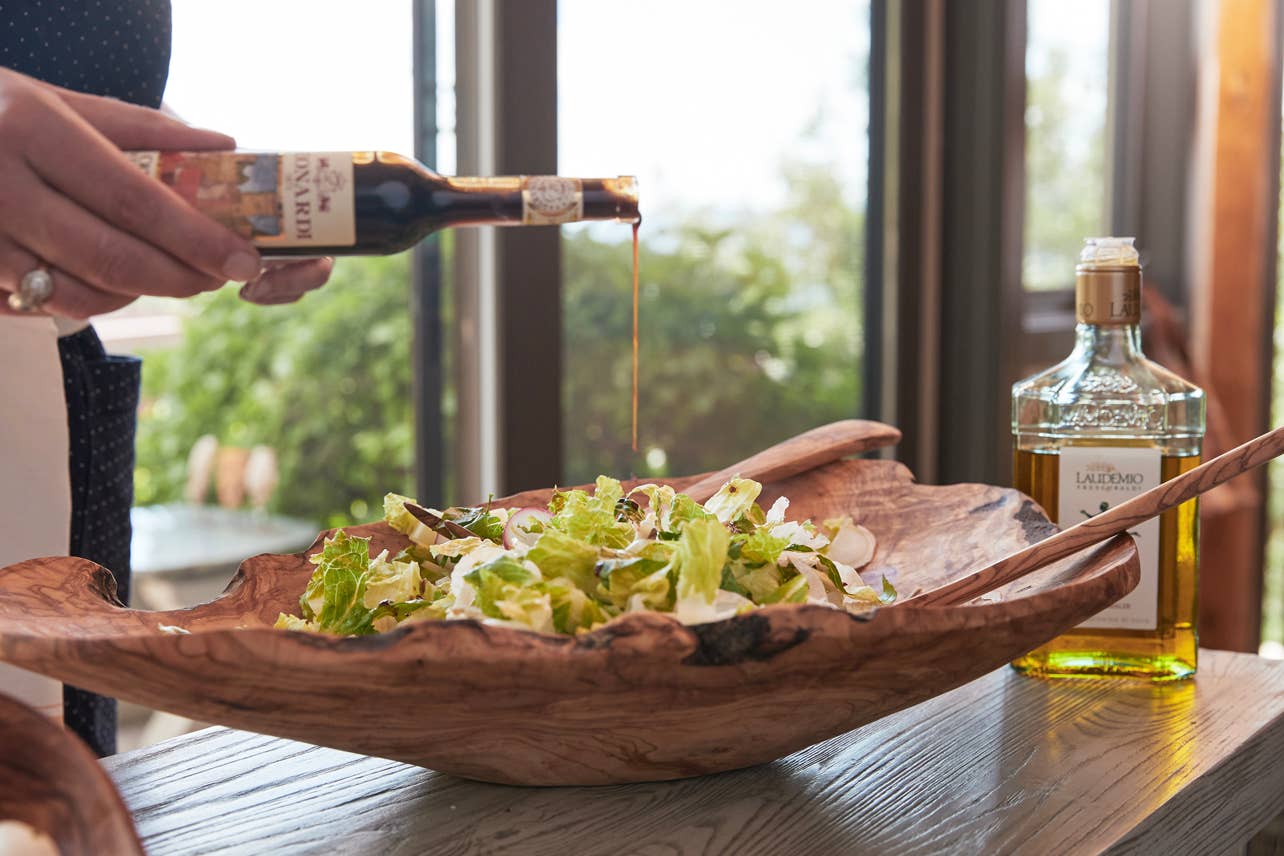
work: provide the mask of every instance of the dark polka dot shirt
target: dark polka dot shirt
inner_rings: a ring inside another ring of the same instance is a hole
[[[171,12],[169,0],[0,0],[0,65],[64,88],[159,108],[166,83],[171,46]],[[59,339],[69,426],[69,474],[73,496],[69,554],[95,561],[115,574],[119,599],[128,603],[134,437],[141,368],[137,358],[108,356],[92,328]],[[64,689],[64,722],[101,756],[116,751],[116,701],[66,685]]]
[[[0,65],[62,87],[153,107],[160,105],[167,77],[171,46],[171,12],[169,0],[0,0]]]

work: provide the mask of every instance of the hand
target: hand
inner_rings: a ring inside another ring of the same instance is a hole
[[[262,262],[253,245],[201,213],[165,186],[145,175],[122,154],[122,150],[232,150],[235,140],[220,133],[192,128],[158,111],[54,87],[0,67],[0,251],[0,310],[10,314],[5,292],[14,292],[25,273],[44,265],[52,272],[53,296],[41,307],[45,313],[81,319],[122,307],[143,294],[185,297],[220,287],[227,280],[247,282],[259,279]],[[285,273],[271,272],[265,280],[321,284],[320,264],[312,263]]]
[[[304,294],[321,286],[327,281],[333,269],[334,258],[326,257],[296,261],[269,261],[261,276],[241,288],[240,295],[243,299],[262,305],[275,305],[293,302],[301,298]]]

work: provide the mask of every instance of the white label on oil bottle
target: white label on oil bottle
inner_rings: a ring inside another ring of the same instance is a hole
[[[1161,482],[1161,451],[1157,448],[1101,447],[1063,446],[1059,456],[1058,524],[1064,529],[1107,510]],[[1152,630],[1157,629],[1159,582],[1160,520],[1153,518],[1128,531],[1137,542],[1141,574],[1137,587],[1121,600],[1081,624],[1080,628]]]

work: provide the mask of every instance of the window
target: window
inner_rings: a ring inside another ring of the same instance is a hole
[[[388,490],[412,491],[413,462],[409,301],[410,257],[401,257],[341,260],[331,285],[292,306],[265,309],[239,301],[233,286],[189,302],[144,300],[98,323],[109,347],[144,353],[144,401],[139,430],[136,502],[144,506],[182,498],[189,450],[200,436],[209,434],[231,451],[262,445],[274,449],[281,480],[267,508],[312,522],[317,528],[377,517],[381,496]],[[174,51],[165,103],[189,122],[234,134],[240,147],[273,150],[414,150],[410,5],[399,0],[373,0],[360,15],[330,14],[318,3],[174,0]],[[323,61],[336,47],[342,50],[343,62]],[[229,61],[228,45],[236,46],[235,61]]]
[[[1284,659],[1284,463],[1277,459],[1268,465],[1267,527],[1262,606],[1262,637],[1261,654],[1277,659]],[[1273,342],[1273,373],[1271,395],[1271,425],[1280,425],[1284,419],[1284,311],[1280,311],[1284,303],[1284,247],[1284,230],[1277,235],[1277,266],[1276,309]],[[1280,196],[1280,213],[1284,216],[1284,195]],[[1284,142],[1284,127],[1280,138]]]
[[[563,229],[563,436],[565,484],[585,482],[600,472],[646,476],[679,475],[715,469],[800,431],[859,412],[864,344],[861,334],[868,148],[869,3],[794,3],[786,14],[772,2],[739,3],[734,14],[716,0],[666,0],[641,5],[615,0],[561,0],[558,7],[558,167],[566,175],[638,174],[641,194],[639,454],[630,445],[630,229],[612,224]],[[604,34],[619,62],[611,74],[602,74]]]
[[[1110,0],[1090,0],[1069,4],[1055,0],[1030,0],[1027,6],[1026,89],[1026,198],[1022,278],[1025,289],[1042,290],[1070,287],[1083,237],[1104,234],[1110,230],[1107,204],[1107,122],[1110,37]]]

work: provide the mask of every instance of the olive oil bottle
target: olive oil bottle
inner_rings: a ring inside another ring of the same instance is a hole
[[[1063,529],[1199,465],[1204,428],[1204,396],[1200,389],[1145,358],[1140,344],[1140,264],[1132,238],[1087,238],[1076,271],[1076,341],[1072,354],[1058,365],[1013,385],[1014,486],[1034,498]],[[1198,564],[1198,499],[1194,499],[1131,531],[1140,549],[1141,581],[1133,592],[1082,625],[1012,663],[1017,670],[1033,676],[1059,677],[1119,675],[1165,680],[1193,677],[1197,663],[1196,615]]]

